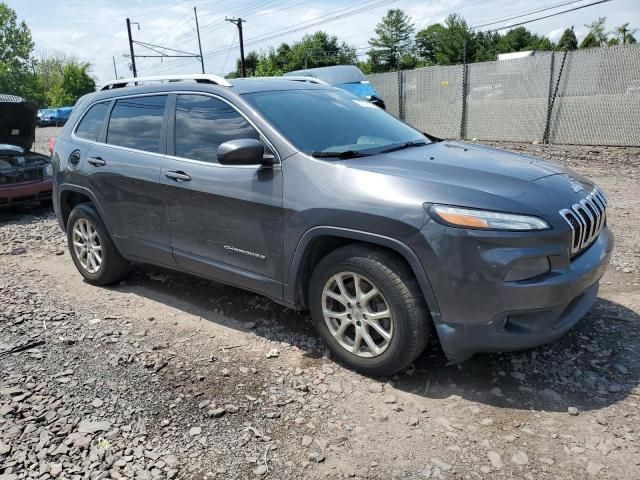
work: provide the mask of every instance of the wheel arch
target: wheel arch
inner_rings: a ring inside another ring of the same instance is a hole
[[[59,201],[60,221],[62,229],[66,229],[68,219],[71,212],[75,206],[85,203],[91,203],[97,211],[108,230],[111,231],[102,210],[100,205],[95,196],[91,191],[83,187],[72,185],[61,185],[59,189]]]
[[[393,251],[406,261],[418,281],[426,303],[434,321],[439,320],[440,312],[428,277],[415,253],[408,245],[395,239],[381,235],[357,230],[328,226],[324,227],[315,227],[309,230],[302,236],[297,245],[288,272],[287,282],[284,286],[284,302],[298,306],[306,307],[308,282],[313,266],[324,256],[337,248],[356,242],[366,243]]]

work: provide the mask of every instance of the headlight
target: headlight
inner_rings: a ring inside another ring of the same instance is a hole
[[[50,164],[48,164],[44,166],[43,171],[43,176],[46,177],[52,177],[54,173],[53,168],[54,167]]]
[[[492,230],[513,230],[517,231],[538,230],[544,230],[550,228],[549,224],[541,218],[531,216],[507,213],[480,210],[442,205],[433,205],[430,210],[445,223],[454,227],[469,228]]]

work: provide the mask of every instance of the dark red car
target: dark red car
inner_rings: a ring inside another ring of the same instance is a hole
[[[39,202],[49,202],[51,198],[53,169],[48,156],[37,153],[31,151],[35,140],[35,132],[37,117],[37,106],[20,97],[0,94],[0,207],[24,203]]]

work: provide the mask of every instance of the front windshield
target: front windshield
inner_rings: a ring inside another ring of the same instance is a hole
[[[348,151],[376,153],[390,146],[412,143],[430,143],[425,136],[369,102],[359,99],[344,91],[336,89],[301,89],[286,91],[270,91],[245,94],[245,98],[275,127],[301,151],[309,153],[316,152],[344,152]]]

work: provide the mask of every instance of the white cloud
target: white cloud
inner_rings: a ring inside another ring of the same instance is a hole
[[[546,35],[551,41],[556,42],[559,40],[563,33],[565,29],[563,28],[559,28],[553,30]]]

